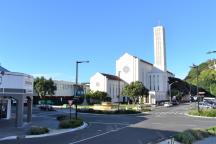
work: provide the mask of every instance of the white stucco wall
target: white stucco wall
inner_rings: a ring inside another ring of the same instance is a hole
[[[126,84],[127,83],[125,83],[121,81],[120,80],[120,84],[118,80],[108,80],[107,83],[108,81],[107,86],[107,91],[108,95],[112,98],[112,102],[116,102],[120,101],[122,102],[123,100],[123,96],[122,98],[121,93],[123,89]],[[120,93],[120,98],[118,98],[118,97]]]
[[[93,91],[98,91],[96,90],[100,91],[107,92],[107,78],[98,72],[90,78],[90,89]]]
[[[149,89],[150,88],[149,81],[148,72],[149,74],[152,70],[152,68],[153,66],[149,64],[145,63],[141,61],[137,62],[139,63],[139,67],[138,65],[139,71],[138,69],[139,73],[138,76],[139,74],[138,81],[139,81],[143,83],[145,87]]]
[[[116,75],[118,75],[119,70],[120,72],[120,78],[122,79],[129,84],[130,83],[134,81],[138,80],[138,59],[132,56],[127,53],[126,53],[116,61]]]
[[[120,80],[120,84],[118,80],[106,79],[108,78],[100,73],[97,73],[91,77],[90,80],[90,89],[93,91],[101,91],[105,92],[112,98],[112,102],[114,102],[123,101],[123,97],[121,95],[119,99],[118,100],[119,90],[119,85],[120,87],[120,95],[121,93],[123,88],[126,84],[125,82],[121,81]]]
[[[25,89],[26,91],[26,93],[33,93],[33,78],[32,76],[21,73],[13,72],[5,72],[5,73],[2,77],[2,85],[1,83],[0,88],[18,89]]]
[[[54,80],[54,84],[56,85],[57,89],[58,90],[56,90],[54,95],[57,96],[73,96],[74,94],[74,83],[72,82],[64,81],[60,81]]]

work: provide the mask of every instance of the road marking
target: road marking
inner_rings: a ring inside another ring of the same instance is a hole
[[[126,127],[118,128],[120,129],[113,130],[103,133],[90,137],[77,141],[70,143],[68,144],[75,144],[85,141],[89,140],[102,136],[110,133],[119,131],[128,127],[129,126],[124,126]]]
[[[96,124],[100,124],[111,125],[109,124],[113,125],[115,124],[118,125],[129,125],[129,123],[113,123],[99,122],[87,122],[89,123]]]
[[[194,127],[198,125],[192,124],[185,124],[185,126]]]
[[[163,123],[151,123],[154,124],[159,125]]]

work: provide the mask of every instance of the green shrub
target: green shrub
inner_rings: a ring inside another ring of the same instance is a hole
[[[82,120],[78,118],[77,120],[75,119],[68,120],[64,120],[60,121],[59,126],[59,128],[75,128],[81,126],[83,124],[83,120]]]
[[[193,115],[200,116],[200,113],[196,110],[189,110],[188,114]]]
[[[56,119],[59,121],[65,120],[67,117],[66,115],[59,115],[59,117],[58,115]]]
[[[178,141],[184,144],[191,144],[195,141],[195,137],[189,132],[191,131],[184,131],[184,132],[176,134],[174,137],[176,141]]]
[[[192,130],[187,130],[183,132],[181,132],[177,134],[174,136],[175,140],[180,142],[184,144],[192,144],[194,141],[201,140],[204,138],[208,137],[209,135],[209,134],[208,130],[196,129]],[[212,131],[212,128],[209,128],[209,130],[211,129]]]
[[[148,112],[152,110],[149,108],[144,108],[140,111],[144,112]]]
[[[137,114],[141,112],[134,110],[120,110],[118,111],[114,111],[115,114]]]
[[[79,112],[88,113],[103,114],[136,114],[141,113],[141,112],[134,110],[121,110],[117,111],[119,110],[111,111],[105,110],[101,110],[87,109],[78,109]]]
[[[216,127],[212,127],[205,130],[207,131],[210,135],[216,135]]]
[[[35,135],[44,134],[49,132],[49,129],[45,127],[31,127],[29,131],[30,136],[31,135]]]
[[[200,111],[193,109],[189,111],[189,114],[192,115],[202,116],[211,117],[216,117],[216,109],[200,109]]]

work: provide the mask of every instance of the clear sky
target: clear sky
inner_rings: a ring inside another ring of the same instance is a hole
[[[18,0],[2,0],[0,3],[0,62],[2,66],[12,71],[16,71],[31,74],[36,76],[43,75],[48,77],[51,76],[55,79],[75,81],[75,60],[89,60],[91,63],[79,65],[79,81],[89,81],[90,76],[99,71],[108,73],[115,74],[115,61],[126,52],[139,57],[152,63],[154,62],[153,51],[153,27],[160,23],[164,26],[166,30],[167,64],[170,71],[180,78],[184,78],[189,70],[189,66],[193,64],[198,64],[210,58],[216,57],[216,55],[207,55],[206,52],[210,50],[216,50],[216,0]]]

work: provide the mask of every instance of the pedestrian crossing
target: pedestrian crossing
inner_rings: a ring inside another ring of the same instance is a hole
[[[185,116],[185,113],[183,112],[155,112],[151,114],[154,115],[156,117],[169,116],[167,115],[171,116],[175,116],[173,117],[180,116]]]

